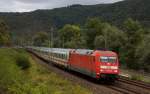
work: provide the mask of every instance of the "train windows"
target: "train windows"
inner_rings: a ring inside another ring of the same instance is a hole
[[[59,55],[58,53],[56,58],[60,57],[59,56]]]
[[[63,54],[61,54],[61,60],[63,58]]]
[[[100,61],[104,63],[115,63],[117,59],[116,57],[112,57],[102,56],[101,58],[100,56]]]
[[[61,58],[61,54],[60,53],[58,58]]]
[[[103,62],[108,62],[108,57],[100,57],[100,61]]]
[[[61,53],[59,58],[62,58],[62,54]]]
[[[65,53],[65,60],[67,60],[67,55]]]
[[[115,57],[109,57],[108,60],[108,62],[115,63],[117,58]]]
[[[62,59],[66,59],[66,55],[64,53],[64,58]]]
[[[62,59],[64,59],[64,54],[62,54]]]

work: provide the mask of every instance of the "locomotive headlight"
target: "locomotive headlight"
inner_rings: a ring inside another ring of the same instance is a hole
[[[114,70],[114,72],[118,72],[118,70]]]
[[[116,66],[111,66],[111,69],[116,69],[117,71],[118,67]]]
[[[117,71],[118,67],[119,66],[100,66],[101,69],[116,69]]]
[[[101,69],[100,72],[103,72],[105,70]]]
[[[107,69],[107,66],[100,66],[101,69]]]

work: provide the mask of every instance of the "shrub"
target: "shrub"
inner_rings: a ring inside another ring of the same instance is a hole
[[[131,79],[134,80],[142,81],[143,80],[143,76],[141,75],[132,75]]]
[[[17,58],[16,62],[19,67],[24,70],[29,68],[31,66],[28,56],[22,55],[21,54],[17,56]]]

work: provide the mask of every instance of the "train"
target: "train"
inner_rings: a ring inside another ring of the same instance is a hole
[[[28,47],[28,49],[33,50],[31,51],[39,55],[43,58],[53,62],[55,64],[63,67],[69,70],[75,71],[88,76],[99,80],[103,79],[108,80],[113,82],[118,79],[119,72],[119,62],[117,53],[116,53],[112,51],[102,50],[98,50],[80,49],[69,49],[55,48],[37,47]]]

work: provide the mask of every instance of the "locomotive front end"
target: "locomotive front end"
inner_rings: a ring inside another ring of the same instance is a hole
[[[111,74],[118,74],[119,72],[118,64],[118,60],[116,56],[101,56],[100,59],[100,73]]]
[[[97,67],[99,67],[97,71],[99,75],[100,80],[101,79],[105,78],[104,79],[114,80],[118,78],[117,77],[119,73],[119,63],[117,54],[113,52],[109,51],[105,51],[103,52],[99,52],[101,53],[97,54],[96,59],[97,57],[96,61],[97,59]]]

